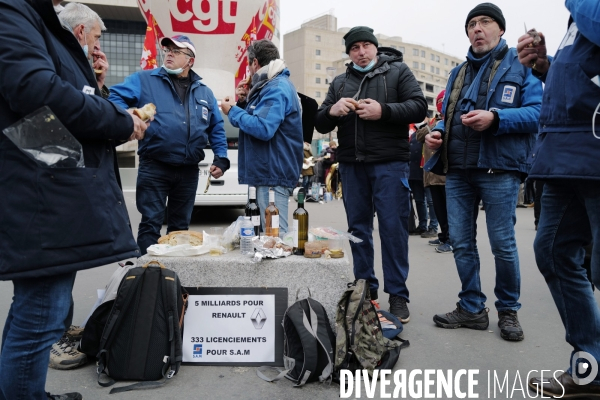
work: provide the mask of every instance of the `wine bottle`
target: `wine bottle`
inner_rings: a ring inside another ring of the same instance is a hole
[[[249,199],[246,205],[245,210],[245,216],[250,217],[254,227],[255,236],[260,236],[260,209],[256,201],[256,187],[249,187]]]
[[[293,228],[296,232],[296,236],[294,242],[294,255],[303,255],[305,250],[304,246],[308,239],[308,213],[306,209],[304,209],[305,194],[303,189],[300,189],[297,194],[298,200],[298,208],[294,211],[293,216]]]
[[[275,194],[272,188],[269,191],[269,204],[265,211],[265,236],[278,237],[279,235],[279,211],[275,204]]]

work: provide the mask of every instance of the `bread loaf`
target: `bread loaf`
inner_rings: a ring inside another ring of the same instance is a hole
[[[158,240],[158,244],[168,244],[172,246],[175,246],[179,244],[189,244],[193,246],[201,246],[203,242],[203,234],[199,232],[193,231],[173,231],[167,235],[161,236]]]
[[[156,108],[154,104],[152,103],[148,103],[141,108],[137,108],[133,110],[133,113],[138,116],[138,117],[144,121],[147,121],[151,119],[156,113]]]

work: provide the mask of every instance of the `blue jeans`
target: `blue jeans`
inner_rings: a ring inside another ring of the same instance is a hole
[[[428,229],[437,231],[438,226],[438,222],[434,207],[433,201],[429,185],[428,187],[424,187],[424,193],[427,206],[429,213],[429,225]]]
[[[302,177],[302,187],[303,187],[305,192],[305,196],[309,195],[308,194],[308,188],[311,183],[313,176],[313,175],[306,175]]]
[[[138,171],[136,194],[137,209],[142,215],[141,221],[139,225],[137,241],[142,255],[146,254],[148,246],[158,243],[166,209],[168,209],[167,223],[167,233],[179,230],[187,230],[191,219],[199,178],[198,165],[172,166],[149,158],[141,158]]]
[[[76,272],[48,277],[13,280],[14,290],[13,300],[6,320],[2,338],[2,347],[0,359],[0,400],[39,399],[47,399],[45,392],[45,386],[51,345],[57,341],[63,334],[65,330],[65,321],[70,310],[72,289]]]
[[[381,241],[382,263],[384,278],[384,292],[409,299],[409,293],[406,282],[409,270],[408,255],[408,220],[410,212],[410,192],[408,184],[409,162],[396,161],[384,163],[340,163],[343,197],[348,223],[348,232],[362,240],[361,243],[350,242],[354,264],[354,274],[356,279],[364,279],[369,282],[373,299],[377,297],[379,283],[374,271],[373,218],[374,211],[376,211],[379,224],[379,232]]]
[[[462,284],[462,289],[459,294],[461,308],[472,313],[478,313],[485,308],[486,297],[481,289],[480,274],[480,260],[476,243],[477,221],[480,199],[484,202],[487,229],[492,252],[495,260],[496,279],[494,292],[497,298],[495,305],[498,311],[512,310],[517,311],[521,306],[519,302],[520,292],[520,275],[519,260],[515,236],[514,225],[516,221],[516,207],[520,181],[519,174],[511,172],[492,173],[479,169],[469,169],[449,172],[446,179],[446,191],[449,231],[456,265]]]
[[[537,264],[546,281],[566,330],[566,340],[574,349],[572,355],[576,352],[583,351],[590,353],[600,365],[600,310],[593,293],[592,285],[588,279],[586,271],[582,266],[585,254],[584,247],[593,242],[591,265],[592,280],[596,287],[600,287],[600,187],[596,180],[572,180],[568,181],[548,180],[545,184],[541,198],[542,208],[534,247]],[[600,384],[600,372],[593,383]],[[573,373],[569,367],[569,373]]]
[[[288,203],[293,190],[294,189],[279,186],[273,187],[275,194],[275,205],[279,211],[279,231],[280,235],[288,231]],[[270,187],[268,186],[256,186],[257,196],[257,202],[260,209],[261,217],[261,232],[265,232],[265,211],[269,203],[269,198],[268,194]]]
[[[415,210],[419,221],[417,229],[422,230],[427,230],[427,226],[428,218],[427,208],[425,200],[425,193],[422,180],[414,180],[409,180],[409,185],[412,192],[415,204]]]

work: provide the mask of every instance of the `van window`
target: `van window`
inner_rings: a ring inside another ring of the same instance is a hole
[[[226,134],[227,142],[227,146],[228,150],[237,150],[238,148],[239,133],[239,129],[234,127],[229,121],[228,117],[221,112],[221,114],[224,120],[224,127]],[[206,148],[211,149],[209,142]]]

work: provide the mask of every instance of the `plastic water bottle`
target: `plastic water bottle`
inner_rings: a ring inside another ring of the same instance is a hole
[[[240,250],[242,255],[253,255],[254,251],[252,240],[254,236],[254,226],[249,217],[244,217],[243,221],[240,228]]]

